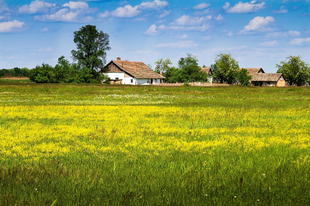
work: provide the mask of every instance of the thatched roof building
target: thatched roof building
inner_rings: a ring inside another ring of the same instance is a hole
[[[213,75],[211,68],[212,67],[202,67],[201,70],[211,76]]]
[[[286,84],[285,80],[282,74],[283,73],[257,73],[252,75],[252,80],[251,78],[252,85],[259,86],[285,86]]]
[[[265,71],[261,68],[241,68],[238,70],[245,69],[249,72],[250,77],[251,76],[253,76],[253,74],[261,73],[265,73]]]

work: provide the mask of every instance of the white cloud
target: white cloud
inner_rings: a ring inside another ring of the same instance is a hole
[[[4,2],[3,0],[0,0],[0,13],[5,12],[3,11],[8,11],[9,10],[7,6]]]
[[[68,3],[66,3],[62,5],[59,10],[55,10],[57,11],[52,13],[42,15],[38,15],[34,17],[35,20],[42,21],[47,21],[66,22],[70,22],[87,21],[92,20],[92,17],[88,16],[83,16],[88,13],[94,12],[97,9],[90,9],[87,3],[85,2],[75,2],[71,1]],[[35,11],[35,9],[31,12],[38,13],[42,11]],[[54,7],[53,10],[57,9],[59,8]],[[55,7],[55,4],[51,5]]]
[[[168,4],[166,1],[155,0],[152,2],[142,2],[141,4],[134,6],[134,7],[128,4],[122,7],[118,7],[115,11],[106,11],[103,13],[99,13],[98,16],[100,18],[106,18],[110,16],[117,17],[128,17],[128,18],[137,16],[138,15],[143,11],[141,10],[148,10],[153,9],[158,10],[163,8],[170,4]],[[166,11],[166,10],[158,17],[162,18],[167,15],[170,14],[171,11]],[[129,2],[124,2],[127,3]]]
[[[233,36],[233,32],[231,31],[230,30],[227,34],[227,36],[230,36],[228,37]]]
[[[111,15],[115,17],[134,17],[141,13],[141,12],[142,11],[138,10],[138,6],[133,7],[130,5],[126,5],[123,7],[118,7],[115,11],[111,12]]]
[[[277,41],[272,41],[270,42],[265,42],[259,45],[264,46],[270,47],[278,45]]]
[[[185,34],[182,35],[177,37],[179,39],[187,39],[189,36]]]
[[[301,45],[305,43],[310,43],[310,38],[297,38],[292,41],[291,42],[292,45]]]
[[[297,31],[290,31],[286,32],[273,32],[266,35],[266,37],[271,38],[279,38],[283,37],[282,38],[286,37],[299,36],[301,33]]]
[[[259,10],[264,9],[265,2],[260,3],[256,4],[255,5],[256,1],[251,1],[249,4],[248,2],[246,3],[240,2],[238,3],[234,6],[230,8],[229,9],[230,4],[227,2],[226,2],[224,7],[223,7],[226,11],[228,13],[248,13],[255,12]]]
[[[50,30],[46,27],[42,29],[41,32],[48,32]]]
[[[0,25],[0,32],[10,32],[15,31],[21,28],[22,28],[22,27],[24,24],[24,22],[21,22],[17,20],[13,20],[15,21],[5,22],[1,22]]]
[[[70,9],[62,9],[53,14],[49,15],[35,16],[34,18],[35,20],[44,21],[51,21],[68,22],[75,22],[77,21],[77,17],[79,13],[77,12],[73,12],[68,10]]]
[[[168,4],[169,6],[168,2],[165,1],[155,0],[152,2],[143,2],[139,5],[139,9],[160,9],[166,7]]]
[[[208,41],[209,39],[210,41],[212,37],[209,35],[207,36],[203,36],[203,40]]]
[[[280,10],[276,10],[272,11],[272,13],[277,14],[284,14],[288,13],[288,10],[284,8],[286,7],[282,6],[278,9]]]
[[[269,16],[265,17],[266,18],[258,16],[256,17],[250,21],[248,25],[244,27],[244,29],[239,33],[244,34],[245,34],[252,31],[267,31],[272,30],[271,28],[267,28],[266,26],[271,23],[275,21],[273,17]]]
[[[158,18],[162,18],[170,14],[171,10],[164,10],[162,14],[158,16],[160,17]]]
[[[169,30],[186,31],[199,31],[203,32],[210,28],[210,25],[208,24],[203,24],[199,26],[168,26],[162,25],[158,27],[161,30]]]
[[[157,31],[157,26],[154,24],[149,27],[149,28],[144,34],[148,35],[155,36],[159,35],[160,33],[161,32]]]
[[[103,12],[105,13],[100,13],[98,14],[98,18],[107,18],[110,14],[110,12],[108,11]]]
[[[88,4],[85,2],[75,2],[71,1],[68,3],[66,3],[62,6],[66,7],[70,7],[70,9],[75,10],[88,10],[89,8]]]
[[[24,5],[21,7],[20,7],[18,11],[21,13],[33,14],[38,13],[43,13],[47,11],[48,11],[48,9],[54,6],[55,6],[55,4],[47,3],[43,1],[36,0],[31,2],[30,5]]]
[[[191,17],[187,15],[184,15],[182,16],[174,21],[174,22],[171,23],[171,25],[178,25],[182,26],[189,25],[187,26],[195,25],[199,25],[213,18],[212,17],[211,15],[207,16],[199,17]]]
[[[230,7],[230,3],[229,2],[225,2],[225,5],[223,7],[224,10],[226,10]]]
[[[192,41],[180,41],[176,43],[161,43],[156,45],[155,47],[158,48],[191,48],[196,47],[199,45],[197,44],[196,44]]]
[[[220,14],[216,17],[213,18],[217,20],[219,21],[224,20],[223,16],[221,16]]]
[[[126,1],[122,1],[118,2],[118,5],[122,5],[121,6],[129,4],[128,1],[124,0]]]
[[[193,9],[197,9],[198,10],[207,8],[211,6],[211,4],[203,3],[201,3],[193,7]]]

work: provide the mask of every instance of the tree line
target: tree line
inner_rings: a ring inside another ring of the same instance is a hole
[[[210,80],[207,74],[200,69],[202,68],[198,66],[198,60],[192,54],[187,54],[187,57],[182,57],[178,63],[178,67],[173,67],[170,59],[160,59],[155,62],[155,71],[162,74],[166,77],[165,81],[168,83],[173,83],[180,82],[178,83],[195,82],[206,82]],[[228,84],[239,83],[244,86],[250,85],[251,77],[246,69],[240,69],[239,65],[237,61],[231,57],[231,54],[219,54],[215,59],[215,63],[210,66],[213,74],[213,82],[226,83]],[[285,61],[281,61],[280,64],[276,64],[277,69],[278,67],[277,73],[282,73],[285,79],[290,85],[294,85],[301,86],[306,83],[310,84],[310,67],[306,62],[302,61],[300,56],[289,56]]]
[[[4,76],[11,77],[29,77],[30,71],[28,68],[24,67],[24,68],[15,67],[11,69],[1,69],[0,72],[0,77],[6,77]]]
[[[21,76],[28,77],[31,81],[39,83],[100,83],[105,77],[99,73],[106,63],[106,52],[111,49],[109,46],[109,34],[96,30],[96,26],[91,25],[87,25],[74,32],[74,41],[78,49],[70,51],[74,62],[71,63],[62,56],[58,59],[58,62],[55,67],[44,63],[30,70],[27,68],[21,68],[16,67],[12,69],[4,69],[0,70],[0,77],[5,76]],[[208,73],[202,71],[200,66],[198,66],[198,59],[190,53],[186,57],[182,57],[178,62],[178,67],[174,67],[169,59],[160,59],[155,62],[155,71],[166,77],[165,81],[169,83],[174,83],[178,82],[182,83],[191,82],[206,82],[210,81]],[[239,65],[237,61],[231,57],[231,54],[219,54],[215,59],[215,63],[210,66],[213,74],[213,81],[223,83],[232,84],[237,82],[245,86],[250,84],[251,77],[246,69],[239,69]],[[310,83],[310,68],[308,64],[302,61],[300,56],[290,56],[285,60],[276,65],[278,69],[277,73],[282,73],[286,81],[291,85],[295,85],[299,86],[303,85],[307,82]]]

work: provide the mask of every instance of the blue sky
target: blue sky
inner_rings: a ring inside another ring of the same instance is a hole
[[[35,1],[27,0],[0,0],[0,68],[26,67],[32,68],[43,63],[47,63],[53,66],[57,63],[57,59],[63,55],[71,62],[71,50],[76,48],[73,39],[73,32],[87,24],[96,25],[98,29],[110,35],[110,45],[112,49],[108,52],[107,61],[114,60],[119,56],[124,60],[141,61],[154,67],[154,62],[161,58],[170,58],[174,65],[177,66],[178,60],[190,53],[196,56],[199,61],[199,65],[209,66],[214,63],[214,59],[221,53],[231,53],[232,57],[238,61],[240,67],[261,67],[267,72],[277,72],[276,64],[290,56],[300,55],[302,60],[310,64],[310,0],[274,0],[256,1],[214,0],[206,1],[194,0],[190,1],[140,0],[117,1],[111,0],[86,0],[82,1],[54,0]]]

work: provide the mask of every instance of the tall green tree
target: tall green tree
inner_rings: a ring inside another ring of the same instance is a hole
[[[180,58],[179,62],[178,63],[179,68],[172,67],[167,69],[165,74],[166,80],[166,82],[172,83],[179,82],[181,83],[186,82],[204,82],[208,81],[208,77],[210,77],[204,71],[203,73],[201,69],[198,65],[198,59],[197,59],[191,54],[187,54],[187,56],[185,57]]]
[[[76,43],[77,49],[71,51],[73,59],[77,61],[80,66],[84,66],[91,69],[94,73],[104,66],[106,62],[106,52],[111,49],[109,46],[109,35],[106,33],[101,32],[103,31],[97,31],[96,26],[90,25],[86,25],[81,28],[77,31],[74,32],[74,42]]]
[[[310,68],[308,64],[303,61],[302,61],[300,56],[289,56],[285,61],[281,61],[279,65],[278,63],[276,66],[278,68],[277,73],[282,73],[285,79],[290,85],[294,85],[301,86],[306,83],[309,79],[310,71],[309,73]]]
[[[215,60],[215,64],[211,65],[211,68],[213,72],[213,78],[221,83],[226,83],[231,84],[235,82],[237,78],[239,70],[239,67],[238,62],[231,57],[231,54],[219,54]]]
[[[161,58],[163,59],[158,59],[155,63],[155,72],[159,73],[162,72],[164,74],[172,65],[172,63],[170,59],[169,58],[165,59]]]
[[[242,86],[248,86],[250,85],[250,81],[252,77],[253,76],[250,76],[248,71],[246,69],[242,68],[238,73],[237,78],[238,80]]]
[[[31,70],[30,71],[29,79],[34,82],[39,83],[56,83],[60,81],[57,81],[55,71],[53,67],[47,64],[44,64],[43,62],[42,66],[37,66]]]
[[[171,67],[167,69],[164,75],[166,79],[164,80],[168,83],[171,83],[182,82],[181,74],[180,69],[179,69],[175,67]]]

